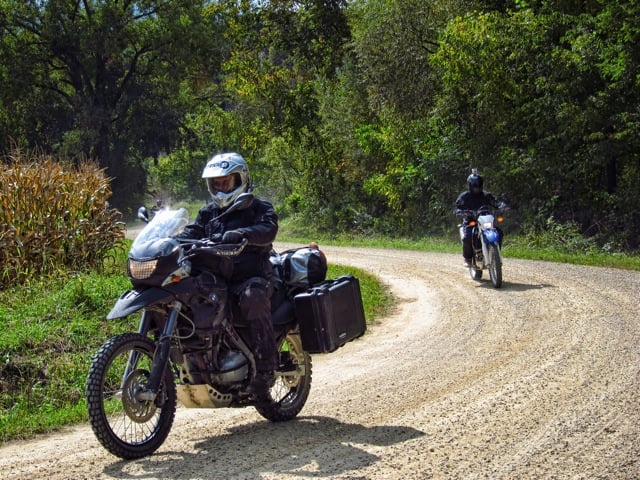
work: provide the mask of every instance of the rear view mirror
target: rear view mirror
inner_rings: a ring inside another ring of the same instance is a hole
[[[243,210],[250,207],[252,205],[255,198],[252,193],[247,192],[239,195],[235,201],[230,208],[234,210]]]
[[[239,195],[233,204],[226,210],[215,218],[218,219],[232,212],[239,210],[243,210],[248,208],[252,205],[255,198],[253,194],[248,192],[246,192]]]
[[[149,213],[146,207],[142,206],[138,209],[138,218],[146,223],[149,223]]]

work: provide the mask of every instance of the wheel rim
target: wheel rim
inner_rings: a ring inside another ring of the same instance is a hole
[[[149,376],[149,372],[145,370],[134,370],[127,378],[124,383],[122,398],[123,408],[124,412],[128,418],[137,423],[145,423],[150,421],[156,413],[157,409],[156,405],[152,402],[139,400],[136,395],[143,390],[146,386]]]
[[[153,401],[145,401],[137,399],[137,395],[146,384],[151,366],[152,358],[149,353],[139,348],[126,348],[119,351],[113,358],[105,370],[102,389],[102,408],[107,426],[118,439],[124,443],[132,445],[142,444],[154,437],[159,426],[161,417],[161,408],[157,407]],[[129,358],[137,357],[135,368],[127,377],[124,382],[122,381]],[[135,355],[129,356],[134,351]]]
[[[280,345],[279,352],[287,352],[291,357],[292,363],[297,369],[287,376],[287,374],[277,375],[274,386],[270,389],[270,394],[273,401],[284,406],[295,401],[296,394],[298,390],[302,385],[307,366],[304,352],[299,342],[295,339],[288,335]]]

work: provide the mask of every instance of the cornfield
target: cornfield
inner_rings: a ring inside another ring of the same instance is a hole
[[[34,154],[26,157],[18,151],[6,158],[0,166],[0,289],[20,283],[30,278],[65,271],[81,271],[102,266],[106,257],[121,243],[124,237],[124,224],[120,222],[121,213],[109,207],[108,200],[111,195],[109,181],[102,170],[95,163],[87,161],[76,165],[66,162],[58,162],[47,156]]]

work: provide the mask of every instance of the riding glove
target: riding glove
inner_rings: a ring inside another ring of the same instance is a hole
[[[231,230],[226,232],[225,232],[222,238],[222,242],[224,243],[231,244],[240,243],[245,236],[244,232],[243,232],[239,230]]]

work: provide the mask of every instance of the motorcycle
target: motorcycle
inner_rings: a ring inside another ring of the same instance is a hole
[[[472,235],[473,257],[469,269],[470,277],[477,281],[481,280],[483,270],[488,269],[491,282],[494,288],[500,288],[502,283],[501,235],[495,223],[501,223],[504,219],[501,215],[494,217],[486,206],[478,210],[466,210],[461,213],[469,219],[468,226],[473,228]],[[461,240],[464,236],[464,226],[459,224]]]
[[[312,370],[311,357],[303,347],[290,293],[272,296],[272,318],[277,344],[279,365],[275,373],[276,382],[265,397],[247,393],[247,386],[257,373],[254,356],[248,345],[248,325],[242,323],[236,302],[229,302],[227,285],[234,256],[239,255],[246,246],[246,240],[239,244],[224,244],[210,240],[186,240],[173,238],[189,221],[185,209],[159,211],[133,242],[128,257],[127,271],[133,287],[118,299],[106,319],[124,318],[142,310],[137,332],[119,334],[106,341],[93,358],[86,383],[86,399],[90,425],[99,442],[111,453],[124,459],[133,459],[149,455],[159,448],[168,435],[174,420],[177,399],[188,408],[254,407],[262,417],[275,422],[293,419],[303,408],[310,392]],[[244,193],[224,214],[249,207],[253,201],[252,193]]]

